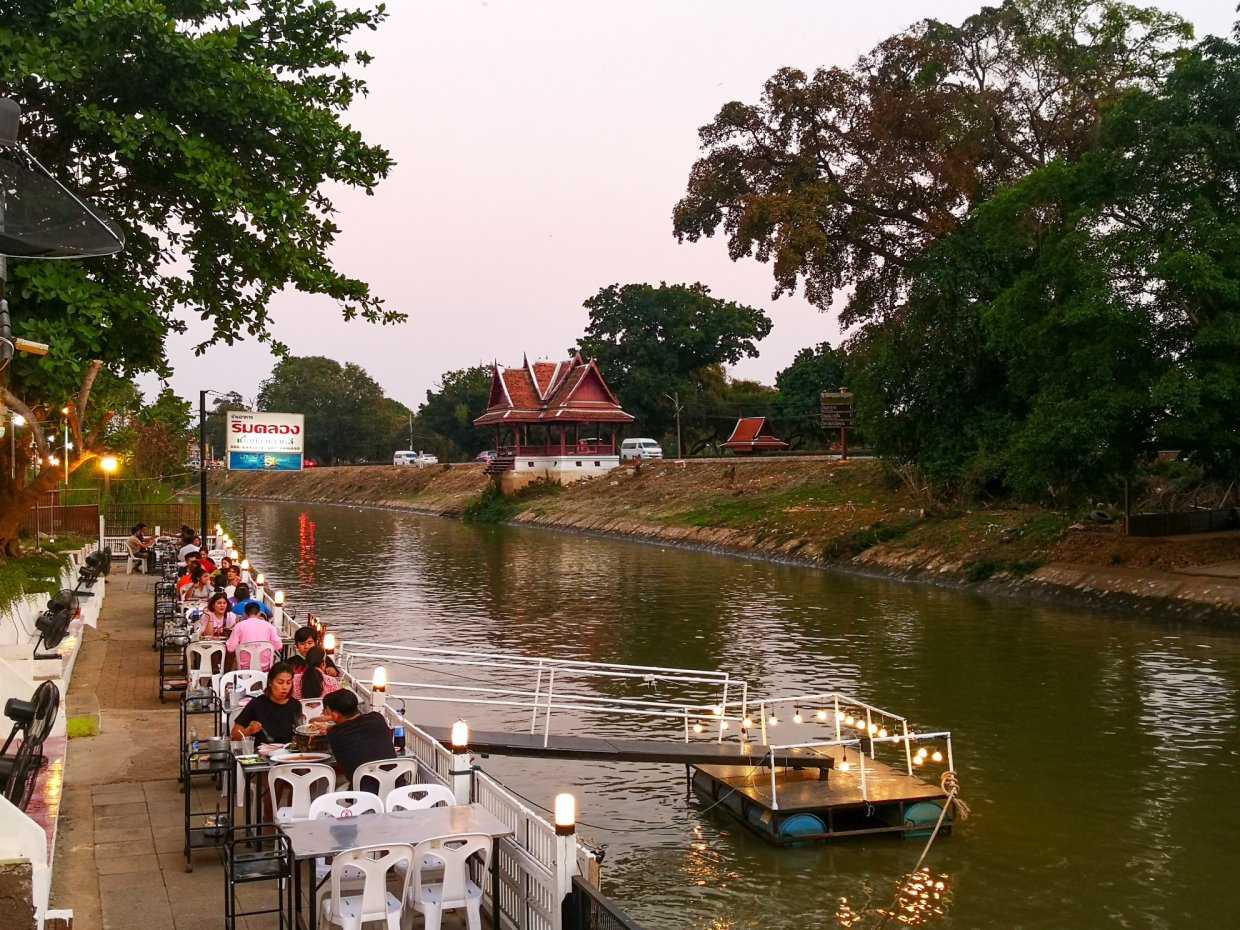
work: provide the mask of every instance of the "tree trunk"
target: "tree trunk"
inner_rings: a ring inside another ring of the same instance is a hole
[[[21,486],[15,486],[10,482],[4,482],[7,486],[0,494],[0,557],[20,557],[22,553],[19,537],[20,528],[26,516],[42,495],[55,488],[58,484],[59,474],[57,469],[48,467],[42,470],[33,481]]]

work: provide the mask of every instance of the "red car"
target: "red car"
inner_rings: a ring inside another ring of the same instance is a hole
[[[303,468],[314,468],[318,467],[318,463],[314,460],[308,458],[303,460]]]

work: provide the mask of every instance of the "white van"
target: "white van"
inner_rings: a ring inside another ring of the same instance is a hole
[[[660,445],[652,438],[633,438],[623,440],[620,451],[620,461],[663,459],[663,451]]]
[[[408,450],[401,450],[395,452],[393,456],[393,466],[410,465],[421,467],[438,463],[437,457],[430,453],[426,453]]]

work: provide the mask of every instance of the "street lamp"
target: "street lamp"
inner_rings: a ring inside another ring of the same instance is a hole
[[[105,499],[110,498],[110,481],[112,474],[118,470],[119,465],[119,461],[115,455],[105,455],[100,460],[99,466],[104,476],[104,495]]]
[[[16,430],[26,424],[26,420],[21,414],[13,413],[11,416],[11,427],[10,431],[11,447],[11,480],[15,481],[16,477],[15,465],[16,461],[16,449],[15,444]]]
[[[64,406],[60,411],[65,418],[64,425],[64,451],[65,483],[67,492],[70,479],[70,457],[69,453],[72,448],[69,438],[69,406]]]

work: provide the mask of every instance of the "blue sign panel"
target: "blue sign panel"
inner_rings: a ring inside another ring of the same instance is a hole
[[[229,451],[228,468],[232,470],[302,470],[302,453],[266,452],[251,452]]]

